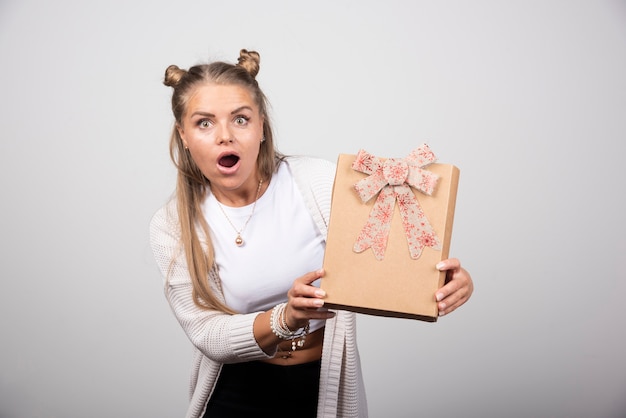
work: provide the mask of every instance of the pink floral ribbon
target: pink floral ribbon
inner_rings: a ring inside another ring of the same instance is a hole
[[[404,230],[407,238],[411,259],[418,259],[424,247],[431,247],[437,250],[441,249],[441,244],[425,215],[410,186],[429,196],[434,192],[439,176],[422,168],[436,161],[436,157],[427,145],[423,144],[411,152],[408,157],[401,159],[392,158],[384,159],[374,156],[363,150],[359,151],[351,169],[370,175],[353,185],[364,204],[378,193],[378,197],[370,213],[369,219],[356,240],[353,250],[359,253],[371,248],[376,258],[382,261],[386,248],[395,204],[397,200]]]

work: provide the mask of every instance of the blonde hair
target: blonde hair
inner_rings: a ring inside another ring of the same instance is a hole
[[[201,204],[209,191],[210,182],[202,173],[187,151],[175,125],[170,140],[170,156],[177,169],[177,182],[176,187],[177,209],[181,232],[181,242],[185,255],[193,287],[192,295],[195,305],[205,309],[215,309],[230,313],[235,312],[219,300],[212,290],[208,279],[210,270],[214,268],[214,250],[209,233],[209,226],[201,211]],[[197,87],[209,83],[223,85],[237,85],[247,89],[258,107],[260,115],[264,120],[263,133],[265,140],[261,143],[257,163],[258,175],[266,181],[270,180],[278,163],[284,157],[275,150],[270,120],[267,110],[267,100],[255,79],[260,67],[260,55],[256,52],[242,49],[237,64],[218,62],[196,65],[186,70],[181,69],[175,65],[170,65],[165,72],[164,85],[173,87],[172,102],[172,109],[177,127],[182,125],[182,120],[186,112],[189,99]],[[201,238],[206,242],[206,248],[203,247]],[[201,236],[196,226],[200,226]]]

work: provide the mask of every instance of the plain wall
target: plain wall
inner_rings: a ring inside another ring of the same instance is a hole
[[[236,61],[240,47],[261,52],[260,82],[270,100],[279,148],[285,153],[314,155],[334,161],[339,153],[356,153],[360,147],[380,156],[402,157],[426,141],[442,162],[458,165],[461,175],[451,251],[472,274],[477,290],[468,304],[435,324],[359,315],[359,342],[372,417],[575,417],[616,418],[626,416],[625,194],[626,84],[626,2],[614,0],[470,1],[192,1],[87,1],[0,0],[0,192],[2,196],[0,322],[0,418],[145,417],[182,417],[186,409],[191,346],[168,308],[148,241],[149,219],[173,192],[175,173],[167,152],[171,126],[170,89],[162,85],[163,70],[172,63],[184,67],[214,59]]]

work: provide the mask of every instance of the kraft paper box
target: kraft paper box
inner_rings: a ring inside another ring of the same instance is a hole
[[[435,293],[445,282],[445,272],[439,272],[435,266],[439,261],[448,258],[459,175],[459,169],[453,165],[434,163],[436,157],[425,143],[413,151],[404,159],[376,157],[362,150],[356,155],[340,154],[333,189],[329,227],[323,266],[326,271],[320,285],[327,293],[324,305],[331,309],[341,309],[381,316],[409,318],[432,322],[437,321],[438,313]]]

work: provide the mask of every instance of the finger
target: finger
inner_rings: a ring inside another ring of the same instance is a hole
[[[437,262],[436,268],[440,271],[455,270],[457,270],[461,268],[461,264],[459,260],[455,258],[451,258],[440,261],[438,264]]]
[[[324,271],[321,267],[320,269],[313,271],[307,273],[297,279],[296,278],[296,282],[301,283],[305,285],[309,285],[314,282],[320,278],[324,276]]]
[[[451,297],[456,292],[460,289],[461,285],[458,280],[452,280],[439,289],[437,291],[435,295],[437,302],[441,302]],[[448,303],[452,302],[449,299]]]
[[[324,299],[300,297],[296,298],[290,298],[286,307],[285,314],[287,321],[291,329],[291,324],[296,324],[300,327],[304,326],[308,320],[315,319],[329,319],[334,317],[336,313],[324,308]]]
[[[306,310],[308,319],[328,319],[332,318],[336,316],[336,312],[328,310],[329,309],[323,308],[319,308],[321,309],[310,310]]]
[[[304,283],[309,284],[313,283],[313,282],[322,277],[323,277],[324,273],[325,273],[323,268],[319,269],[308,273],[303,276],[304,282]]]
[[[436,296],[438,303],[438,308],[440,312],[440,316],[450,313],[465,303],[471,295],[473,291],[473,284],[469,275],[462,269],[458,274],[454,275],[454,279],[437,291]]]
[[[469,276],[458,264],[458,260],[456,263],[452,262],[455,266],[455,270],[444,270],[447,272],[444,286],[437,290],[436,295],[437,301],[440,301],[447,297],[454,292],[455,292],[463,286],[470,284]]]
[[[324,298],[327,294],[324,290],[308,285],[306,290],[298,292],[295,291],[289,295],[288,302],[294,309],[305,310],[316,310],[324,307]]]
[[[294,330],[299,328],[303,328],[309,321],[314,320],[326,320],[331,319],[335,317],[337,313],[333,311],[325,310],[305,310],[303,311],[298,311],[296,316],[287,316],[290,314],[286,314],[286,318],[288,328]]]
[[[466,293],[463,288],[462,288],[450,294],[446,297],[438,302],[437,307],[438,305],[439,315],[442,316],[451,312],[463,304],[466,297]]]
[[[449,297],[438,303],[439,315],[441,316],[446,315],[452,312],[457,309],[464,304],[465,304],[471,295],[471,286],[463,286],[460,290],[449,296]]]
[[[327,295],[323,290],[311,284],[322,277],[324,273],[323,268],[315,271],[307,273],[294,281],[292,288],[288,291],[288,296],[295,298],[297,297],[318,298],[323,298]]]
[[[451,313],[461,306],[466,301],[464,300],[460,300],[451,306],[447,306],[443,309],[439,309],[439,317],[447,315]]]

